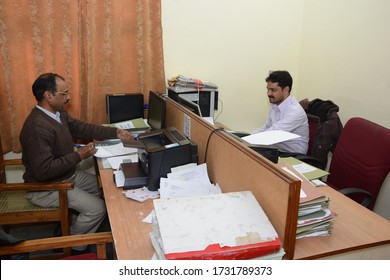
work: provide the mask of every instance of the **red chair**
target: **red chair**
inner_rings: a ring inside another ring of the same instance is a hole
[[[332,157],[329,170],[330,174],[327,179],[327,184],[343,193],[368,208],[372,210],[374,206],[379,192],[384,181],[390,170],[390,129],[384,127],[362,118],[356,117],[350,119],[345,125],[339,138]]]

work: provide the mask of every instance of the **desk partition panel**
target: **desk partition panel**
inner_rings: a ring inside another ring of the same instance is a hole
[[[283,244],[284,249],[286,253],[285,259],[293,259],[295,247],[297,217],[299,201],[300,187],[301,183],[293,177],[285,172],[273,163],[254,151],[242,144],[231,136],[216,127],[190,111],[171,99],[167,97],[166,124],[167,128],[172,126],[183,132],[185,130],[189,131],[189,137],[198,145],[199,159],[199,163],[207,162],[209,178],[214,182],[219,184],[223,192],[251,191],[254,195],[266,213],[268,217],[274,226]],[[186,122],[186,129],[184,127]]]

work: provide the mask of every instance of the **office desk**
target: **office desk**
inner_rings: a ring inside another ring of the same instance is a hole
[[[153,208],[152,200],[148,200],[142,203],[126,198],[122,188],[117,188],[113,180],[113,173],[112,169],[101,169],[100,163],[98,163],[101,183],[103,188],[106,205],[110,222],[114,243],[115,250],[117,259],[122,260],[128,260],[132,259],[136,260],[151,259],[154,253],[154,250],[149,238],[149,234],[152,229],[152,225],[144,222],[142,220],[149,215]]]
[[[390,259],[390,222],[356,203],[329,187],[320,187],[321,192],[330,197],[330,208],[335,211],[338,215],[334,222],[334,229],[332,235],[328,237],[314,237],[296,240],[294,259],[340,258],[345,259]],[[141,221],[150,214],[153,207],[151,199],[141,203],[125,197],[121,188],[117,188],[113,180],[113,174],[111,169],[103,169],[99,167],[100,177],[103,188],[114,241],[116,255],[119,260],[136,259],[151,259],[154,253],[149,237],[151,225]]]
[[[319,258],[340,259],[390,259],[390,221],[387,220],[350,199],[328,186],[318,187],[324,194],[330,198],[330,208],[337,213],[331,236],[327,237],[317,237],[305,238],[297,240],[295,250],[294,259],[315,259]]]
[[[207,162],[208,171],[210,180],[219,184],[223,192],[251,191],[263,208],[281,238],[286,254],[285,259],[309,259],[330,257],[353,258],[385,258],[390,259],[390,222],[355,203],[328,187],[321,187],[324,193],[330,197],[330,206],[338,215],[335,221],[333,235],[329,237],[317,237],[295,240],[300,188],[301,184],[296,178],[238,141],[172,100],[166,98],[166,127],[175,127],[183,132],[190,127],[189,138],[198,145],[199,163]],[[152,201],[140,203],[127,198],[123,195],[122,190],[115,186],[111,170],[102,170],[98,167],[104,192],[118,259],[150,259],[154,253],[149,237],[151,225],[141,221],[152,211]],[[379,255],[378,251],[384,254]]]

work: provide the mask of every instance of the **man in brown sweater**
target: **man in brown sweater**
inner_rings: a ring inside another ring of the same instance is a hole
[[[22,147],[22,160],[26,170],[23,177],[25,182],[38,182],[61,181],[74,182],[74,189],[67,191],[69,208],[78,212],[77,218],[73,219],[71,226],[71,234],[81,234],[95,232],[105,217],[106,211],[105,204],[101,197],[101,192],[98,188],[96,176],[90,173],[76,169],[77,164],[82,160],[92,156],[97,150],[91,142],[75,151],[73,139],[107,139],[111,138],[132,139],[133,137],[128,131],[120,129],[90,124],[75,119],[68,115],[65,108],[70,99],[68,85],[61,76],[51,73],[45,73],[38,77],[31,87],[38,104],[32,109],[23,126],[20,135],[20,140]],[[40,192],[28,192],[27,197],[32,203],[44,207],[53,207],[59,205],[58,192],[54,191],[42,191]],[[86,247],[77,247],[76,250],[84,250]]]

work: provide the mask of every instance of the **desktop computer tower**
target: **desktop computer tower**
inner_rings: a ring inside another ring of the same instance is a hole
[[[192,88],[188,88],[168,87],[168,97],[178,102],[178,96],[181,96],[193,102],[198,104],[201,110],[202,117],[214,117],[214,110],[218,110],[218,90],[212,90],[208,89],[204,90],[203,89],[197,90]]]

